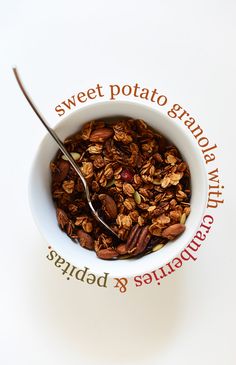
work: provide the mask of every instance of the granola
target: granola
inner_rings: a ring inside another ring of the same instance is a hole
[[[59,151],[50,165],[52,180],[51,186],[52,196],[56,206],[56,213],[59,226],[70,237],[86,249],[94,250],[100,259],[118,259],[138,257],[161,249],[169,240],[173,240],[185,230],[185,223],[190,211],[190,201],[191,193],[189,168],[176,147],[164,137],[151,128],[142,120],[136,120],[129,118],[112,120],[99,120],[86,123],[81,130],[66,139],[63,143],[80,168],[90,188],[92,201],[99,214],[119,236],[123,242],[117,245],[107,233],[101,227],[91,214],[87,204],[81,180],[69,163],[66,157]]]

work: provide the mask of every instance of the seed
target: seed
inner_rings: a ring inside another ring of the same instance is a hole
[[[72,152],[70,153],[74,160],[78,160],[79,159],[81,155],[79,153],[75,152]],[[62,154],[62,159],[66,161],[68,161],[68,160],[67,156],[63,155]]]
[[[152,251],[155,252],[161,249],[164,245],[165,244],[160,243],[158,244],[152,248]]]
[[[110,187],[115,183],[115,179],[114,178],[110,180],[109,180],[107,184],[106,183],[106,187]]]
[[[183,213],[181,216],[180,220],[180,224],[185,224],[186,218],[186,213]]]
[[[134,193],[134,199],[137,204],[140,204],[141,202],[141,198],[140,194],[136,191]]]
[[[150,240],[151,236],[149,232],[148,226],[144,226],[146,227],[142,228],[137,240],[136,246],[134,254],[137,255],[143,252],[147,246]],[[130,253],[130,251],[127,252]],[[132,247],[131,250],[132,252]]]
[[[94,247],[94,241],[92,237],[87,233],[80,229],[77,232],[77,237],[78,235],[79,242],[82,247],[86,247],[88,249],[93,249]]]

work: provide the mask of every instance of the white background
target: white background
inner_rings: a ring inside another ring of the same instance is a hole
[[[234,258],[236,253],[235,230],[235,139],[236,51],[235,47],[236,25],[236,4],[235,0],[215,1],[164,0],[150,1],[101,1],[61,0],[54,1],[0,0],[0,37],[1,43],[0,74],[1,126],[1,181],[1,236],[0,362],[5,365],[78,364],[86,365],[127,364],[195,365],[200,364],[232,365],[236,363],[235,334],[236,307]],[[147,87],[155,87],[175,102],[182,104],[198,121],[211,141],[218,144],[217,160],[225,190],[225,204],[215,212],[216,222],[210,235],[198,254],[198,260],[185,266],[160,284],[128,289],[127,295],[121,295],[114,289],[99,289],[72,280],[66,281],[52,264],[46,260],[47,244],[41,237],[33,222],[28,204],[27,188],[30,165],[37,147],[46,133],[22,97],[11,72],[12,64],[17,64],[25,83],[39,106],[53,126],[59,119],[53,108],[67,97],[100,83],[139,83]]]

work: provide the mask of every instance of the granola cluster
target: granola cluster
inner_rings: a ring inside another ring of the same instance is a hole
[[[183,160],[177,148],[164,137],[152,129],[142,120],[125,118],[113,120],[99,120],[86,123],[81,130],[64,141],[64,145],[76,161],[88,183],[93,204],[101,216],[124,242],[117,245],[112,238],[101,228],[93,217],[87,205],[82,183],[76,172],[70,165],[66,157],[59,151],[50,165],[52,177],[52,196],[56,206],[58,223],[62,230],[83,247],[95,251],[98,257],[103,259],[126,258],[135,257],[159,250],[170,240],[174,239],[184,231],[186,219],[190,212],[190,176],[188,166]]]

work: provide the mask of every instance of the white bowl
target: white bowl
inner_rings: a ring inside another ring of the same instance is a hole
[[[74,133],[86,122],[95,119],[114,116],[128,116],[132,118],[142,119],[155,129],[165,136],[176,145],[190,169],[192,194],[191,201],[191,212],[186,222],[186,229],[184,233],[175,240],[166,244],[161,250],[138,259],[109,261],[98,259],[95,252],[84,249],[79,244],[75,244],[58,226],[54,204],[52,200],[50,189],[51,175],[50,176],[49,163],[54,157],[58,147],[49,134],[45,136],[38,149],[31,171],[29,186],[29,193],[31,209],[38,228],[46,240],[57,252],[61,256],[67,261],[79,268],[88,267],[92,273],[102,275],[105,271],[112,277],[129,277],[148,272],[150,272],[163,266],[179,254],[191,240],[199,224],[206,205],[207,195],[207,182],[205,169],[201,153],[187,128],[179,122],[168,117],[153,108],[135,102],[119,101],[108,101],[91,104],[73,112],[58,123],[55,129],[62,141],[68,136]]]

